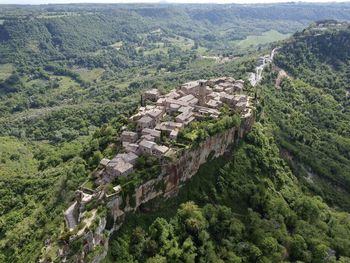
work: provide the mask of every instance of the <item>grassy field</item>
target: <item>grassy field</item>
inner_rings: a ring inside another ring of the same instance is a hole
[[[180,36],[176,36],[174,37],[162,37],[161,41],[152,43],[153,47],[138,47],[137,50],[143,48],[144,50],[144,54],[147,55],[153,55],[161,53],[165,53],[164,54],[168,53],[169,47],[177,47],[181,49],[182,51],[186,51],[190,50],[193,46],[195,42],[191,39]],[[157,32],[159,31],[154,31]],[[151,33],[154,34],[156,33]]]
[[[33,175],[37,170],[37,161],[34,159],[32,151],[33,151],[32,145],[20,140],[13,137],[0,137],[0,176],[14,176]]]
[[[163,42],[162,44],[159,44],[158,47],[154,48],[150,50],[146,50],[144,51],[144,55],[153,55],[161,53],[165,53],[164,54],[168,53],[169,48],[168,47],[164,47],[164,46]]]
[[[14,68],[13,68],[12,64],[8,63],[6,64],[0,64],[0,81],[5,79],[9,77],[11,74]]]
[[[183,36],[178,36],[175,38],[168,38],[168,42],[169,40],[171,44],[180,48],[185,51],[191,49],[194,44],[194,41],[192,39],[181,37]]]
[[[199,55],[204,55],[208,53],[208,49],[204,47],[198,47],[196,50]]]
[[[287,38],[290,37],[290,34],[283,34],[279,32],[274,30],[270,30],[265,32],[261,35],[248,36],[245,40],[235,41],[236,45],[241,48],[247,48],[253,46],[255,46],[261,44],[267,44],[276,41],[282,40]]]
[[[65,76],[61,76],[53,75],[49,78],[53,79],[51,80],[56,79],[58,82],[58,87],[53,89],[51,89],[45,90],[47,91],[42,94],[45,94],[46,98],[49,98],[61,101],[64,100],[71,99],[75,93],[75,96],[78,91],[79,93],[83,92],[83,90],[81,86],[74,80],[69,77]],[[24,78],[23,79],[23,83],[24,81],[26,87],[33,89],[39,88],[44,90],[47,85],[49,85],[49,82],[45,80],[36,79],[32,80],[28,80]],[[86,81],[88,79],[82,78]]]
[[[96,80],[103,74],[104,70],[105,69],[99,68],[90,69],[84,68],[74,68],[73,71],[79,74],[84,81],[86,81],[91,82]],[[114,45],[117,43],[113,44]]]

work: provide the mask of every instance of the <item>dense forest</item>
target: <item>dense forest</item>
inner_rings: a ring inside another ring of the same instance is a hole
[[[350,115],[349,90],[350,73],[349,69],[350,61],[349,45],[350,37],[349,24],[335,24],[325,25],[321,23],[306,28],[301,34],[297,34],[280,49],[276,58],[276,64],[286,70],[291,75],[291,80],[286,80],[281,87],[281,92],[267,94],[265,102],[267,113],[280,129],[275,133],[282,147],[289,156],[290,165],[295,168],[295,172],[306,177],[312,190],[335,206],[340,207],[349,211],[350,207],[349,198],[350,177],[349,161],[350,145]]]
[[[314,196],[305,192],[288,166],[280,156],[278,147],[273,138],[273,126],[268,126],[257,123],[244,142],[238,145],[229,161],[213,160],[184,188],[176,199],[157,206],[149,205],[150,212],[141,214],[135,219],[127,217],[127,223],[111,242],[108,262],[283,262],[348,262],[350,247],[348,237],[350,229],[348,213],[338,212],[326,205],[320,196]],[[177,211],[170,210],[179,204]],[[181,203],[186,200],[194,200],[189,202]]]
[[[182,190],[176,200],[170,200],[157,205],[155,211],[149,206],[155,214],[141,213],[136,219],[132,219],[111,242],[108,262],[234,262],[349,262],[350,248],[347,236],[349,232],[349,162],[349,118],[348,73],[349,57],[349,25],[331,21],[324,21],[312,25],[283,43],[276,55],[276,66],[266,69],[264,80],[259,91],[262,107],[253,131],[248,134],[244,142],[236,145],[230,161],[213,160]],[[276,79],[281,68],[290,74],[276,87]],[[168,210],[167,206],[178,207],[177,212]]]
[[[56,255],[46,253],[45,247],[54,246],[51,242],[59,239],[64,227],[62,212],[74,198],[74,192],[86,179],[103,157],[112,157],[117,151],[118,133],[138,104],[142,90],[155,87],[165,91],[189,80],[226,76],[246,79],[247,73],[254,70],[257,58],[272,47],[279,46],[274,66],[266,69],[264,80],[256,90],[248,84],[248,88],[257,93],[260,101],[257,123],[245,140],[236,145],[230,158],[211,160],[175,199],[149,204],[148,213],[131,214],[119,234],[111,239],[106,262],[267,262],[294,261],[315,262],[349,262],[349,243],[350,179],[349,50],[350,36],[349,25],[331,22],[320,22],[307,27],[313,21],[321,19],[350,20],[350,4],[291,4],[266,5],[84,5],[1,6],[0,13],[0,186],[0,262],[36,262],[42,257],[54,259]],[[276,88],[275,83],[279,69],[284,69],[289,76]]]

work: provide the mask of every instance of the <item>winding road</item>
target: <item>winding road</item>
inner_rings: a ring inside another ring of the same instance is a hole
[[[264,69],[268,63],[272,62],[275,54],[275,51],[279,48],[275,48],[271,51],[270,55],[266,55],[262,57],[260,57],[261,62],[255,69],[255,73],[252,72],[250,73],[248,78],[252,86],[256,86],[261,80],[262,78],[262,74]]]

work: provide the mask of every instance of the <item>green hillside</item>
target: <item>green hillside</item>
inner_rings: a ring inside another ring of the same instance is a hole
[[[222,160],[216,160],[209,163],[182,189],[176,199],[158,203],[151,203],[138,214],[126,218],[126,223],[110,242],[109,255],[105,262],[208,262],[269,262],[346,262],[350,260],[348,236],[350,232],[348,213],[337,211],[325,204],[321,197],[311,195],[299,182],[286,163],[280,156],[279,150],[273,138],[272,126],[257,123],[245,141],[236,147],[229,161],[224,166]]]
[[[277,73],[270,68],[266,69],[264,82],[259,92],[263,107],[253,130],[241,144],[235,146],[231,159],[224,166],[221,160],[213,161],[203,168],[180,193],[176,199],[150,205],[133,218],[127,218],[127,223],[111,242],[107,262],[124,262],[128,261],[155,262],[217,262],[346,262],[350,260],[348,236],[349,232],[349,182],[350,174],[348,130],[349,122],[348,100],[338,94],[346,88],[346,71],[349,60],[347,44],[350,38],[348,24],[336,27],[326,24],[327,30],[316,36],[308,32],[318,29],[316,25],[311,26],[303,32],[299,33],[282,45],[278,52],[276,64],[286,70],[292,77],[284,79],[280,88],[274,87]],[[339,82],[334,81],[328,74],[340,78]],[[333,46],[338,48],[330,53],[328,48]],[[319,86],[314,82],[317,73]],[[315,68],[321,72],[315,72]]]
[[[286,70],[296,80],[290,81],[285,81],[282,86],[281,91],[269,92],[266,98],[267,112],[280,128],[276,135],[282,146],[287,152],[290,163],[314,192],[321,196],[331,204],[338,206],[349,211],[350,163],[350,106],[348,93],[350,76],[349,72],[350,55],[349,51],[350,29],[348,24],[338,25],[319,24],[308,27],[302,34],[295,35],[290,42],[286,43],[278,53],[276,60],[276,64]]]
[[[248,5],[94,4],[24,6],[0,5],[0,262],[37,262],[41,258],[57,260],[58,246],[64,227],[63,212],[74,199],[75,191],[95,169],[103,157],[113,158],[118,149],[118,135],[126,120],[139,104],[141,91],[152,88],[168,90],[190,80],[227,76],[247,80],[247,72],[253,72],[258,58],[276,46],[281,46],[276,55],[275,65],[285,70],[291,78],[282,81],[280,89],[275,88],[276,68],[267,68],[263,82],[256,89],[246,83],[247,87],[260,100],[257,123],[250,135],[236,147],[228,159],[211,160],[175,199],[154,202],[144,211],[131,216],[119,235],[111,239],[106,262],[255,262],[349,262],[350,161],[349,68],[349,25],[330,21],[306,26],[319,19],[350,20],[350,4],[326,4],[289,3],[285,4]],[[227,58],[224,64],[200,56]],[[278,43],[290,34],[295,34],[289,39]]]

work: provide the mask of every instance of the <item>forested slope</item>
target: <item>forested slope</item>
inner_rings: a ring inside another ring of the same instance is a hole
[[[340,22],[324,21],[320,21],[298,33],[285,45],[280,49],[276,58],[276,64],[288,71],[291,75],[304,80],[314,86],[322,89],[333,96],[338,102],[346,102],[347,98],[346,93],[349,89],[350,73],[349,65],[350,61],[350,29],[348,23],[341,24]]]
[[[70,100],[66,103],[51,104],[52,107],[24,109],[20,111],[7,111],[0,118],[3,137],[0,137],[0,150],[1,154],[0,171],[2,189],[0,201],[1,205],[0,226],[0,262],[34,262],[42,256],[53,259],[57,257],[57,247],[51,241],[58,240],[64,228],[63,216],[62,212],[74,198],[74,192],[97,166],[100,160],[104,157],[112,158],[118,149],[119,139],[117,135],[125,121],[139,101],[139,94],[142,89],[156,87],[164,89],[174,87],[180,83],[197,78],[208,78],[223,75],[234,75],[239,78],[244,77],[247,70],[252,70],[254,61],[250,59],[243,59],[223,64],[200,63],[172,73],[136,77],[134,72],[124,72],[130,79],[120,85],[116,79],[108,80],[108,85],[102,80],[85,89],[79,87],[74,81],[65,92]],[[11,92],[11,95],[5,95],[4,107],[10,106],[8,101],[15,102],[17,98],[26,101],[25,94],[32,99],[31,90],[40,88],[40,81],[30,86],[25,81],[21,91]],[[53,254],[46,255],[45,241]],[[51,96],[55,93],[50,89],[40,94],[46,93]],[[59,82],[68,80],[62,76],[57,76]],[[53,98],[40,95],[38,98],[51,100]],[[88,103],[88,97],[94,101]]]
[[[289,4],[244,6],[236,5],[87,5],[1,6],[0,19],[0,262],[35,262],[43,255],[54,259],[58,254],[46,255],[44,246],[55,246],[49,242],[59,238],[64,227],[62,213],[74,196],[74,192],[103,157],[112,157],[117,150],[118,139],[117,135],[126,118],[138,103],[140,91],[153,87],[168,89],[189,80],[225,76],[244,78],[247,71],[253,71],[257,54],[266,45],[257,43],[243,49],[238,44],[248,36],[257,36],[275,29],[285,38],[287,34],[303,28],[312,20],[326,18],[350,19],[349,4]],[[176,260],[211,257],[215,261],[220,259],[238,261],[291,259],[317,262],[326,253],[330,258],[348,256],[349,244],[344,235],[348,235],[348,215],[337,213],[313,194],[319,195],[330,205],[349,210],[349,121],[346,83],[350,78],[345,54],[340,52],[334,65],[332,54],[322,55],[317,46],[309,50],[309,42],[303,42],[300,53],[293,39],[281,51],[277,63],[295,78],[300,78],[304,81],[284,81],[282,91],[272,89],[275,74],[270,74],[260,95],[262,102],[261,119],[248,141],[237,148],[235,154],[221,172],[217,165],[202,190],[186,192],[165,214],[158,212],[169,220],[175,232],[166,238],[177,248],[173,255]],[[129,244],[130,234],[112,243],[109,260],[116,260],[116,254],[127,251],[135,259],[142,261],[154,256],[167,256],[168,251],[159,251],[163,241],[151,232],[141,234],[140,248]],[[195,211],[200,221],[197,229],[179,229],[179,222],[193,219],[186,206]],[[278,155],[277,145],[284,150],[292,170],[293,174]],[[191,204],[182,206],[183,211],[175,215],[176,208],[188,200],[194,200],[200,207]],[[281,203],[283,218],[273,211],[274,203]],[[330,33],[330,39],[347,40],[347,30],[340,39],[336,33]],[[340,51],[349,52],[345,42],[334,44]],[[303,180],[310,170],[314,181]],[[316,64],[321,83],[312,69]],[[216,62],[216,58],[226,58],[229,62]],[[228,233],[223,240],[219,233],[224,231]],[[143,227],[146,232],[152,218]],[[318,37],[310,34],[311,43]],[[298,63],[293,63],[293,56],[298,57]],[[296,122],[286,122],[292,116]],[[308,201],[298,200],[296,194]],[[332,43],[325,38],[324,45]],[[220,225],[220,230],[214,229],[216,224]],[[254,235],[260,228],[264,232]],[[57,253],[56,246],[49,249]],[[207,233],[214,241],[209,242]],[[310,56],[302,57],[304,51]],[[280,225],[282,234],[276,230]],[[222,213],[223,219],[216,220]],[[307,232],[310,227],[315,233]],[[288,185],[284,189],[284,179]]]
[[[266,68],[263,84],[257,90],[261,105],[255,126],[244,142],[236,145],[231,158],[223,166],[223,160],[213,160],[184,188],[176,199],[148,205],[134,218],[130,216],[129,221],[111,241],[108,262],[142,261],[147,262],[213,262],[346,262],[350,260],[348,235],[350,230],[349,211],[350,150],[349,137],[349,105],[346,93],[348,88],[349,34],[348,24],[340,25],[331,21],[313,24],[303,32],[296,34],[277,51],[276,64],[288,72],[290,77],[283,80],[280,87],[274,86],[279,68]]]
[[[312,26],[296,36],[279,50],[276,59],[276,64],[289,72],[293,79],[284,82],[280,91],[269,91],[266,96],[265,102],[267,113],[274,121],[279,128],[276,133],[277,137],[289,158],[297,173],[301,174],[311,188],[332,204],[339,206],[349,211],[350,207],[349,197],[350,193],[350,120],[349,87],[350,74],[349,67],[350,59],[349,54],[350,32],[348,24],[323,26],[321,22],[320,24]]]
[[[126,224],[110,243],[108,262],[261,262],[349,262],[350,243],[347,237],[350,232],[349,217],[348,213],[334,211],[318,196],[309,195],[304,191],[288,166],[280,156],[279,150],[272,136],[273,127],[257,123],[244,142],[236,146],[230,159],[227,163],[217,160],[209,162],[191,182],[181,190],[179,196],[174,200],[168,200],[161,204],[151,204],[138,214],[126,218]]]
[[[202,46],[214,49],[217,44],[222,49],[228,51],[230,47],[229,41],[243,39],[249,35],[255,35],[273,29],[285,33],[293,32],[305,26],[308,22],[325,18],[334,18],[342,20],[350,20],[349,12],[350,8],[348,4],[321,4],[316,6],[308,4],[280,4],[276,5],[253,5],[249,6],[233,5],[222,6],[218,5],[148,5],[144,6],[140,5],[57,5],[34,7],[18,8],[11,6],[5,7],[0,14],[2,21],[0,25],[0,48],[8,52],[1,52],[2,63],[9,61],[14,62],[13,58],[25,64],[33,60],[40,63],[46,60],[62,60],[70,63],[82,63],[92,66],[90,60],[105,59],[102,54],[90,54],[119,41],[130,44],[127,48],[114,53],[122,58],[132,55],[131,51],[133,46],[139,45],[144,39],[141,35],[160,28],[168,34],[173,35],[178,35],[198,41]],[[119,66],[117,62],[110,61],[110,65]],[[123,60],[118,63],[123,66]]]

